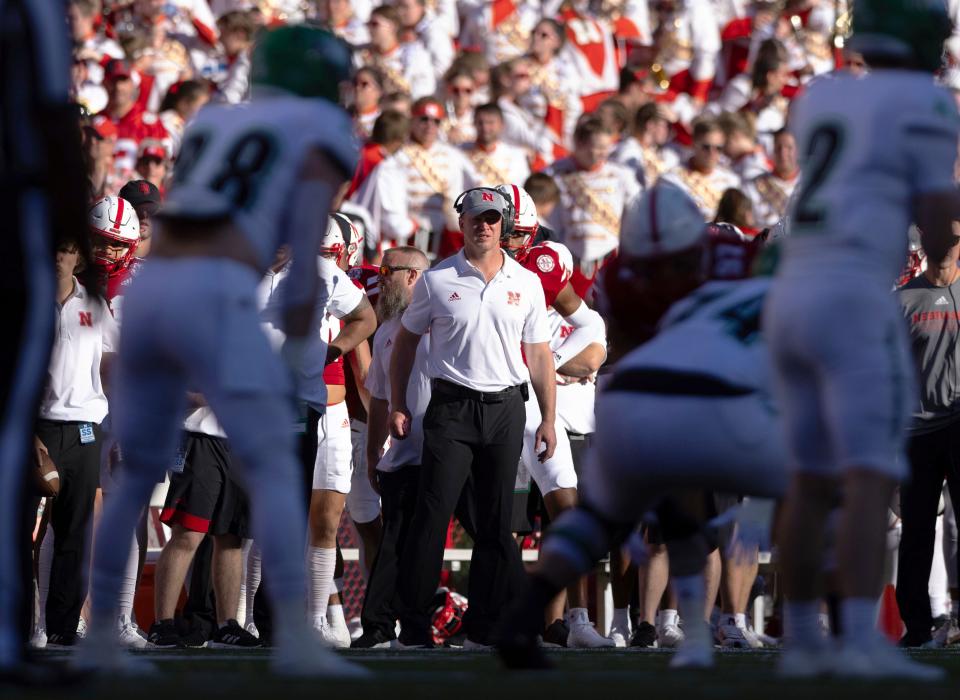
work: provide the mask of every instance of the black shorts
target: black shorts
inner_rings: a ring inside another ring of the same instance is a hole
[[[249,508],[247,494],[230,476],[230,452],[227,440],[199,433],[187,432],[183,442],[183,471],[170,473],[170,485],[160,519],[164,524],[171,526],[175,523],[191,531],[216,535],[231,534],[242,538],[249,537]]]

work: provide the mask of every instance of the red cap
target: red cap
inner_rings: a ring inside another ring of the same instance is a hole
[[[439,102],[431,101],[427,101],[416,107],[412,112],[412,117],[418,117],[427,116],[441,121],[445,116],[445,109]]]
[[[110,59],[104,67],[104,81],[123,79],[130,79],[132,76],[131,70],[126,61],[119,59]]]
[[[101,114],[93,118],[91,124],[93,128],[102,139],[116,138],[118,134],[117,128],[110,118]]]
[[[162,160],[166,160],[167,156],[166,148],[160,142],[153,140],[146,140],[141,143],[137,156],[138,158],[154,157]]]

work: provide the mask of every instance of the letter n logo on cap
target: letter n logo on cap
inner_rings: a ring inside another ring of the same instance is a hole
[[[493,193],[483,192],[481,193],[482,201],[488,201],[493,202],[494,200],[492,194]]]

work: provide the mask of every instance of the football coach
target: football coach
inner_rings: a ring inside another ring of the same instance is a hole
[[[538,278],[500,250],[501,236],[508,234],[514,218],[513,206],[494,189],[478,188],[463,192],[455,204],[465,248],[424,273],[401,320],[390,368],[392,411],[389,418],[391,435],[403,440],[410,432],[411,417],[406,404],[407,386],[420,337],[429,331],[431,340],[427,366],[433,392],[423,420],[423,450],[417,506],[400,562],[401,645],[430,646],[429,604],[435,592],[442,563],[447,525],[467,479],[472,476],[476,511],[476,533],[469,576],[469,607],[464,620],[467,649],[491,645],[491,632],[499,612],[505,607],[509,583],[518,554],[511,532],[512,498],[522,446],[525,417],[524,403],[531,383],[543,416],[535,438],[541,461],[550,458],[555,448],[555,377],[544,294]]]

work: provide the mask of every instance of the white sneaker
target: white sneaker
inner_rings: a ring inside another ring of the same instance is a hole
[[[567,648],[611,648],[615,647],[614,641],[601,635],[590,621],[587,610],[580,608],[569,610],[566,620],[569,631],[567,642]]]
[[[123,647],[134,649],[142,649],[146,647],[148,643],[146,639],[141,635],[139,630],[129,617],[130,616],[122,615],[117,619],[118,640]]]
[[[778,675],[783,678],[800,679],[807,679],[819,677],[832,672],[833,662],[832,645],[825,644],[816,648],[804,648],[788,643],[781,654],[777,668]]]
[[[29,646],[34,649],[44,649],[47,645],[47,635],[45,629],[37,624],[34,628],[29,641]]]
[[[839,677],[854,678],[867,680],[892,679],[901,679],[925,682],[936,682],[945,679],[947,675],[945,669],[939,667],[916,662],[877,634],[866,647],[856,647],[845,643],[832,657],[834,674]]]
[[[349,629],[345,624],[336,624],[328,622],[328,628],[330,636],[334,641],[332,647],[338,649],[349,649],[352,641]]]
[[[341,648],[341,641],[338,634],[330,625],[326,618],[314,622],[314,628],[313,628],[326,648]]]
[[[100,634],[91,633],[79,644],[71,665],[80,671],[108,676],[151,676],[158,674],[158,669],[147,660],[130,654],[120,643],[115,633],[111,630],[105,630]]]
[[[294,633],[278,634],[277,645],[271,661],[271,671],[278,675],[290,677],[326,677],[359,678],[369,677],[370,672],[363,668],[330,651],[317,630],[306,627]]]
[[[251,618],[244,624],[244,629],[255,637],[259,638],[259,632],[255,624]]]
[[[631,634],[629,629],[624,629],[615,625],[612,625],[608,638],[613,642],[613,646],[619,648],[623,648],[627,647],[631,638]]]
[[[677,623],[669,623],[661,626],[658,632],[658,640],[660,648],[677,648],[682,644],[685,638],[685,634]]]
[[[934,633],[933,638],[938,647],[945,647],[957,643],[960,639],[960,626],[956,617],[950,617],[948,621],[941,625]]]
[[[738,626],[752,649],[759,649],[764,647],[765,645],[764,641],[760,638],[754,630],[749,627],[740,627]]]
[[[735,624],[735,619],[731,616],[722,616],[716,628],[715,638],[721,647],[731,649],[749,649],[751,646],[743,630]]]
[[[671,659],[668,666],[673,669],[703,669],[712,668],[714,664],[712,640],[709,629],[704,629],[702,638],[696,639],[686,638]],[[699,623],[704,624],[705,628],[707,623]]]
[[[363,633],[363,631],[360,617],[354,617],[348,621],[348,628],[351,639],[353,641],[361,637]]]

